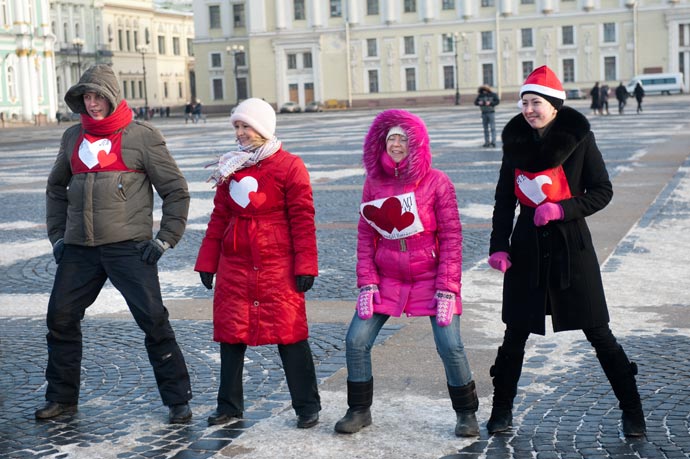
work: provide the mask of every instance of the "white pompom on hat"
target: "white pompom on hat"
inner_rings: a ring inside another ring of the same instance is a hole
[[[241,121],[249,125],[263,137],[267,139],[273,138],[276,126],[276,115],[272,106],[263,100],[258,98],[249,98],[240,103],[234,110],[229,120],[233,126],[235,121]]]
[[[553,71],[545,65],[536,69],[528,76],[520,90],[519,96],[521,98],[524,93],[534,93],[539,95],[546,96],[564,101],[567,98],[561,82]]]
[[[386,136],[386,140],[392,136],[393,135],[400,135],[404,137],[408,137],[406,133],[401,126],[395,126],[391,128],[390,129]]]

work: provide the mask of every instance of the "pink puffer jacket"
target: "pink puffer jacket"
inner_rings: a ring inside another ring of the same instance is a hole
[[[409,316],[428,316],[437,314],[432,300],[437,289],[456,293],[456,314],[462,312],[461,295],[462,231],[454,186],[446,174],[431,167],[431,154],[427,129],[420,118],[404,110],[386,110],[376,117],[365,139],[363,161],[367,174],[364,186],[358,231],[357,262],[357,277],[358,287],[371,284],[379,285],[381,304],[375,304],[375,312],[399,317],[403,312]],[[386,152],[386,137],[390,127],[401,126],[408,136],[408,156],[396,166]]]

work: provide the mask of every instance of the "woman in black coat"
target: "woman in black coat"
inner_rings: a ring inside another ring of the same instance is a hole
[[[554,332],[581,329],[592,345],[620,403],[625,436],[642,436],[645,431],[645,421],[635,379],[636,365],[629,360],[609,328],[609,318],[598,261],[585,218],[604,208],[612,198],[612,186],[602,157],[586,117],[574,109],[563,106],[565,93],[559,80],[548,67],[542,66],[529,75],[520,92],[522,113],[508,122],[502,133],[503,159],[495,195],[489,264],[504,273],[502,320],[506,325],[504,339],[491,372],[494,387],[493,408],[487,427],[490,434],[507,430],[512,426],[512,405],[521,371],[526,341],[531,333],[545,335],[545,318],[550,314]],[[518,204],[520,211],[514,227],[515,210]]]

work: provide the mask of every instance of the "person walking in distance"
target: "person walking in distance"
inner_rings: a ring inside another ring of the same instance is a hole
[[[622,81],[621,81],[619,85],[615,91],[615,95],[618,102],[618,113],[622,115],[624,113],[624,109],[627,102],[627,99],[629,96],[627,89]]]
[[[520,90],[521,113],[508,122],[502,133],[503,157],[496,189],[488,262],[491,267],[504,273],[502,319],[506,326],[504,337],[490,372],[493,379],[493,405],[487,429],[490,434],[506,431],[512,426],[512,406],[521,372],[526,342],[530,334],[545,335],[545,317],[550,314],[554,332],[581,330],[592,346],[622,410],[622,431],[627,436],[643,436],[647,427],[635,378],[637,367],[628,357],[609,327],[609,317],[598,260],[585,218],[604,208],[613,196],[612,186],[605,164],[586,117],[576,110],[564,105],[565,95],[561,82],[550,68],[542,65],[528,76]],[[534,183],[550,183],[536,190],[529,185]],[[519,204],[519,214],[515,222],[516,208]]]
[[[645,92],[641,83],[637,82],[633,92],[635,98],[637,102],[637,114],[638,114],[643,111],[642,108],[642,102],[645,95]]]
[[[373,378],[371,352],[376,337],[390,316],[429,317],[437,351],[443,362],[452,406],[456,414],[455,436],[478,436],[479,428],[475,415],[479,402],[460,334],[462,234],[455,189],[447,174],[431,167],[431,153],[426,126],[418,116],[403,110],[387,110],[376,116],[364,141],[363,160],[366,172],[358,226],[357,261],[357,282],[360,292],[353,317],[346,336],[347,395],[348,411],[336,424],[335,431],[339,433],[355,433],[372,423]]]
[[[495,106],[499,104],[499,97],[492,91],[490,86],[486,85],[481,85],[478,90],[478,95],[473,103],[481,108],[481,115],[484,134],[484,141],[483,148],[496,147],[496,144]]]
[[[599,86],[599,82],[595,82],[595,84],[590,91],[591,100],[591,104],[590,106],[594,115],[599,114],[601,109],[601,91]]]
[[[297,428],[309,428],[317,425],[321,407],[313,358],[308,340],[309,335],[304,294],[311,289],[318,272],[315,215],[312,190],[308,172],[302,160],[284,149],[282,143],[275,135],[276,115],[272,106],[259,98],[249,98],[238,104],[230,118],[238,145],[237,150],[222,155],[211,178],[217,186],[213,209],[205,236],[200,247],[195,267],[205,288],[212,289],[214,277],[217,273],[213,304],[214,340],[220,343],[221,371],[216,410],[207,418],[210,425],[225,424],[243,416],[244,409],[243,380],[244,358],[247,346],[277,344],[297,420]]]
[[[81,322],[87,307],[93,304],[107,279],[123,295],[136,322],[145,334],[145,345],[163,403],[169,407],[169,423],[188,422],[193,415],[187,402],[192,398],[189,374],[161,297],[157,264],[163,253],[177,245],[185,229],[190,199],[186,181],[170,153],[160,132],[147,122],[133,120],[132,111],[121,96],[119,83],[110,65],[100,64],[87,69],[76,84],[66,92],[65,101],[71,110],[81,115],[81,123],[68,128],[63,135],[58,155],[48,178],[46,193],[46,215],[47,229],[57,267],[47,313],[47,338],[48,351],[46,405],[35,412],[36,419],[45,419],[76,412],[79,397],[82,348]],[[162,214],[157,235],[153,235],[153,187],[162,199]]]

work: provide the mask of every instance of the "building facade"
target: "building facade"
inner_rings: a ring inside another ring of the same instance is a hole
[[[0,127],[13,121],[41,123],[55,117],[57,96],[54,59],[55,38],[50,28],[50,16],[48,0],[0,0]]]
[[[545,63],[559,73],[566,88],[588,89],[597,81],[616,84],[637,74],[656,71],[683,72],[686,88],[690,88],[690,0],[200,0],[193,0],[198,95],[209,105],[224,109],[249,96],[261,97],[277,106],[292,100],[303,106],[313,100],[336,100],[352,107],[405,106],[420,104],[446,104],[473,99],[478,85],[487,84],[497,88],[503,97],[515,97],[525,77],[535,68]]]

